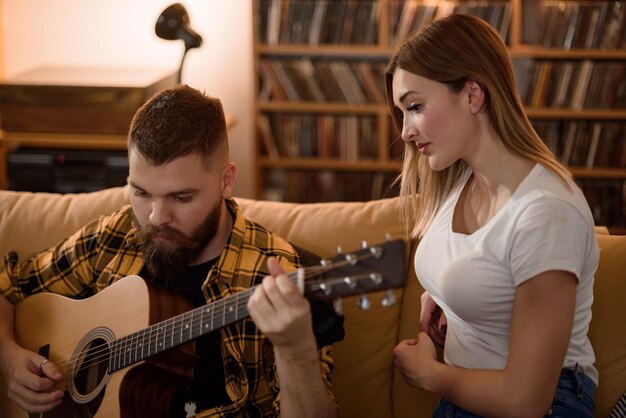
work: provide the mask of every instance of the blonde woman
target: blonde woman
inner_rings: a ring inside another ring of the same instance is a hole
[[[516,85],[506,46],[495,30],[477,17],[453,15],[430,24],[401,45],[390,61],[385,74],[389,107],[405,142],[405,154],[401,179],[401,193],[405,202],[404,219],[413,236],[421,238],[415,257],[416,273],[427,292],[422,296],[421,331],[414,339],[403,341],[394,349],[395,363],[409,385],[434,392],[442,398],[434,417],[502,416],[507,417],[592,417],[598,375],[594,365],[594,353],[587,335],[591,314],[593,282],[599,258],[592,215],[585,198],[568,173],[535,133],[524,111]],[[444,345],[444,363],[437,361],[436,342]]]

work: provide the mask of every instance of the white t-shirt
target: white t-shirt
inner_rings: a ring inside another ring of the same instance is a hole
[[[567,189],[560,178],[540,164],[536,164],[511,197],[488,223],[470,235],[452,232],[452,216],[460,194],[471,173],[469,169],[445,202],[419,245],[415,255],[415,269],[421,283],[446,314],[448,322],[444,354],[444,359],[448,364],[471,369],[504,369],[508,356],[509,331],[516,286],[545,271],[560,270],[571,272],[578,278],[575,315],[572,332],[563,367],[574,368],[575,364],[597,383],[598,375],[594,366],[595,356],[587,335],[591,318],[594,275],[598,265],[599,255],[592,214],[580,189],[571,181],[572,192]]]

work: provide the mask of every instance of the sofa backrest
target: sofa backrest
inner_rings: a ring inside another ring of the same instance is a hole
[[[372,309],[363,312],[357,308],[356,297],[345,298],[344,305],[346,338],[334,346],[336,364],[333,381],[340,408],[340,417],[402,418],[430,416],[438,398],[424,391],[409,388],[394,371],[392,351],[399,339],[415,337],[419,327],[419,299],[422,289],[413,271],[412,258],[408,256],[406,265],[409,275],[406,287],[395,292],[399,303],[389,308],[380,305],[385,292],[371,293]],[[387,233],[393,238],[403,237],[403,228],[399,221],[399,202],[396,198],[359,203],[294,204],[237,199],[244,213],[299,246],[325,257],[334,256],[337,246],[347,251],[359,248],[363,239],[372,244],[384,241]],[[86,194],[70,195],[0,191],[0,255],[16,249],[21,258],[53,245],[99,215],[110,212],[129,200],[126,186]],[[601,382],[597,392],[597,417],[606,417],[617,400],[626,390],[626,313],[626,237],[600,234],[598,238],[601,258],[596,280],[590,338],[596,353]],[[413,254],[416,243],[412,241],[409,253]]]
[[[55,244],[79,229],[88,222],[100,215],[111,212],[128,201],[128,187],[117,187],[95,192],[74,194],[37,193],[6,191],[0,191],[0,256],[10,251],[16,251],[21,259]]]

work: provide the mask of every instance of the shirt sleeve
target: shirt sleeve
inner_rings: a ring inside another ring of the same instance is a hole
[[[511,241],[510,253],[512,276],[516,286],[541,273],[552,270],[561,270],[573,273],[580,280],[589,245],[590,227],[584,217],[575,206],[563,200],[550,198],[534,202],[527,207],[521,214],[518,220]]]
[[[23,262],[19,262],[17,255],[12,252],[4,256],[0,269],[0,293],[14,304],[33,294],[41,292],[50,292],[74,298],[83,298],[93,294],[92,285],[95,277],[94,266],[102,253],[106,253],[105,245],[115,239],[115,233],[103,233],[106,229],[112,230],[106,227],[111,220],[120,218],[114,214],[96,219],[57,245],[41,252]]]

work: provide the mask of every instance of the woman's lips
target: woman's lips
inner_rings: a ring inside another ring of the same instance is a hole
[[[427,148],[430,143],[418,143],[417,145],[420,152],[423,153],[425,152]]]

